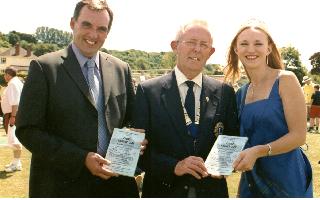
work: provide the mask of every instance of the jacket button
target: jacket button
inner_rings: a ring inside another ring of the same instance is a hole
[[[184,187],[185,190],[188,190],[189,188],[186,184]]]

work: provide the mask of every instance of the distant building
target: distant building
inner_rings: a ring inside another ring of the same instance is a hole
[[[4,72],[4,69],[7,67],[11,66],[15,67],[18,71],[19,72],[23,71],[28,72],[29,65],[31,61],[32,60],[38,57],[36,56],[32,53],[31,48],[28,48],[27,50],[21,47],[19,43],[17,43],[14,47],[8,48],[4,50],[0,51],[0,72]]]

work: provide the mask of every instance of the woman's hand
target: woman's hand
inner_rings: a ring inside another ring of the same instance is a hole
[[[253,147],[249,148],[242,151],[234,162],[233,165],[233,166],[236,171],[240,171],[243,172],[252,170],[257,158],[259,158],[259,152],[256,145]]]

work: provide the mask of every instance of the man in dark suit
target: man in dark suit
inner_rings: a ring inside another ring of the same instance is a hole
[[[235,96],[233,88],[226,84],[208,77],[202,74],[206,62],[215,50],[212,46],[212,38],[205,21],[194,21],[181,28],[171,46],[176,56],[176,66],[172,72],[163,76],[143,82],[137,88],[133,122],[133,127],[145,129],[149,143],[140,166],[145,172],[142,197],[228,197],[228,191],[225,177],[215,177],[208,174],[204,161],[208,155],[216,139],[218,134],[239,135]]]
[[[77,4],[70,25],[73,31],[73,42],[67,49],[45,55],[31,62],[28,76],[22,94],[17,119],[17,137],[32,154],[29,193],[30,197],[138,197],[138,191],[134,178],[119,176],[103,166],[109,164],[108,160],[104,159],[108,143],[114,128],[127,126],[130,119],[132,105],[134,98],[134,91],[129,66],[120,60],[107,54],[98,51],[103,44],[110,30],[113,16],[112,12],[104,0],[95,1],[91,0],[83,0]]]

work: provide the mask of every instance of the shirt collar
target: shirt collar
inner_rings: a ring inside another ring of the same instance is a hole
[[[10,82],[14,82],[16,79],[20,79],[16,76],[12,77],[8,82],[8,85]]]
[[[73,43],[71,44],[72,48],[73,52],[74,52],[77,59],[81,67],[82,68],[83,68],[88,59],[92,59],[94,60],[97,67],[99,70],[99,58],[100,54],[98,53],[97,53],[93,56],[91,57],[93,58],[88,58],[83,55],[80,51],[78,47]]]
[[[178,87],[182,84],[189,80],[190,79],[187,79],[185,75],[181,72],[177,66],[176,65],[174,69],[175,73]],[[201,89],[202,85],[202,73],[199,73],[196,77],[191,80],[192,81],[196,83],[194,84],[197,84]]]

